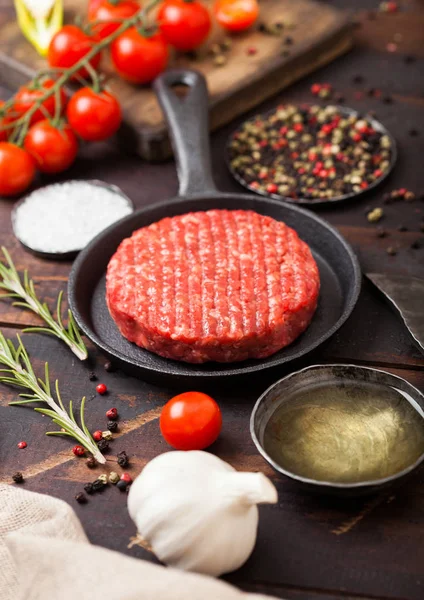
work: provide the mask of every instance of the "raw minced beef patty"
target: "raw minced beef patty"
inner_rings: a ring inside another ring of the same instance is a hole
[[[268,357],[295,340],[308,326],[316,309],[320,285],[318,268],[309,248],[294,231],[283,223],[251,211],[210,210],[168,218],[138,230],[122,242],[107,267],[107,302],[111,315],[125,338],[150,351],[168,358],[194,363],[210,361],[229,362]]]

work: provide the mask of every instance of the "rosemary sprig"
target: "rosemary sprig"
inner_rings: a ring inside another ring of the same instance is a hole
[[[78,441],[84,448],[91,453],[98,462],[104,464],[106,460],[99,450],[88,429],[85,424],[84,414],[85,404],[85,398],[82,399],[80,409],[81,428],[75,419],[72,401],[69,402],[69,409],[67,413],[59,389],[58,380],[55,381],[55,390],[56,400],[54,399],[50,383],[48,362],[45,363],[45,370],[44,379],[37,377],[32,366],[29,356],[19,336],[17,348],[10,339],[6,339],[0,330],[0,364],[7,368],[0,369],[0,382],[28,390],[31,392],[18,394],[23,399],[10,403],[10,405],[24,405],[39,402],[47,404],[49,408],[35,408],[34,410],[50,417],[54,423],[60,427],[60,431],[47,432],[47,435],[58,435],[71,437]]]
[[[47,304],[40,301],[37,296],[33,280],[29,278],[27,270],[24,271],[23,282],[6,248],[2,246],[2,251],[6,260],[6,264],[0,263],[0,288],[6,292],[0,295],[0,299],[7,298],[19,299],[12,305],[28,309],[40,316],[49,327],[32,327],[22,330],[25,332],[40,332],[54,335],[66,343],[75,355],[81,360],[85,360],[88,356],[88,352],[71,311],[68,308],[68,327],[64,326],[61,315],[62,313],[62,307],[63,291],[58,294],[56,310],[57,314],[57,320],[55,320]]]

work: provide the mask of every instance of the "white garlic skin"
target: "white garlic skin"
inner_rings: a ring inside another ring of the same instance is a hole
[[[234,468],[214,455],[201,451],[175,452],[164,453],[152,460],[135,480],[131,487],[128,499],[129,514],[135,522],[139,533],[151,546],[154,553],[165,564],[185,570],[216,576],[236,570],[244,564],[252,552],[256,541],[258,520],[257,503],[276,503],[278,498],[276,489],[266,476],[260,473],[237,472]]]

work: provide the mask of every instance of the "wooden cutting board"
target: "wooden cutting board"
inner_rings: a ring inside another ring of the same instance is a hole
[[[225,55],[228,62],[223,66],[215,66],[210,51],[210,45],[224,41],[226,34],[216,26],[206,46],[199,51],[196,59],[177,54],[172,57],[170,66],[198,69],[206,76],[210,95],[210,121],[212,130],[227,123],[305,75],[328,63],[351,47],[353,26],[347,14],[324,4],[307,0],[262,0],[260,21],[269,24],[281,22],[284,26],[280,36],[261,33],[256,26],[251,31],[231,36],[232,47]],[[121,101],[127,126],[122,129],[119,139],[129,148],[133,147],[143,157],[149,160],[164,160],[171,152],[163,116],[155,96],[149,86],[137,87],[126,83],[115,75],[106,56],[101,66],[107,75],[109,86]],[[29,79],[36,69],[42,68],[45,63],[21,34],[15,21],[0,14],[0,83],[14,89]],[[88,0],[65,0],[66,22],[71,22],[76,15],[84,15]],[[256,49],[256,54],[248,55],[247,51],[251,47]],[[285,43],[289,36],[291,43]]]

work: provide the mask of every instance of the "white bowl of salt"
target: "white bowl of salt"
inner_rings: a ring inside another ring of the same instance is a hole
[[[57,260],[71,260],[95,237],[106,228],[134,211],[133,203],[118,187],[95,180],[72,180],[67,182],[54,184],[39,188],[22,199],[15,207],[12,213],[12,224],[14,233],[25,249],[42,258]]]

